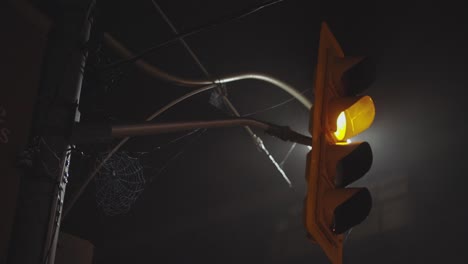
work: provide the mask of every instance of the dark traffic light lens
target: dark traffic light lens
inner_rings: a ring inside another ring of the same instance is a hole
[[[369,88],[371,84],[375,81],[376,75],[376,64],[375,60],[370,57],[366,57],[350,69],[343,74],[342,81],[345,87],[346,87],[345,92],[345,96],[352,96],[361,94],[364,91]]]
[[[337,173],[335,177],[335,183],[337,187],[344,187],[357,180],[364,176],[368,172],[371,167],[373,159],[372,151],[370,145],[366,142],[361,142],[353,151],[338,162],[337,167]]]
[[[351,198],[347,200],[336,208],[334,212],[334,217],[333,223],[331,228],[333,232],[337,234],[341,234],[364,221],[369,214],[372,206],[372,199],[370,193],[367,188],[361,188],[361,190],[354,194]]]

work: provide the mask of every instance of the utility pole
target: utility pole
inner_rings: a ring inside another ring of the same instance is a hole
[[[54,264],[55,254],[60,227],[63,203],[69,175],[68,170],[70,164],[72,148],[70,141],[70,136],[74,123],[80,120],[78,108],[84,71],[87,55],[87,46],[93,21],[94,0],[68,0],[66,1],[53,1],[49,11],[52,24],[48,36],[45,53],[42,64],[38,98],[36,102],[29,143],[18,159],[22,172],[15,221],[10,242],[7,263],[16,264]]]

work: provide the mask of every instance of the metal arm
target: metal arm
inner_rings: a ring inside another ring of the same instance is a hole
[[[139,136],[175,132],[179,131],[190,130],[200,128],[217,128],[222,127],[245,126],[250,126],[259,128],[263,130],[267,130],[270,126],[266,124],[252,119],[247,119],[241,118],[239,119],[227,119],[223,120],[201,121],[180,122],[170,123],[147,123],[127,125],[120,125],[112,126],[111,133],[112,137],[117,138],[125,137],[130,136]]]
[[[120,138],[168,133],[201,128],[215,128],[241,126],[249,126],[258,128],[271,135],[286,141],[291,141],[305,145],[311,145],[312,141],[310,137],[298,133],[285,126],[280,126],[263,122],[257,120],[245,118],[233,118],[229,119],[202,121],[175,122],[171,123],[145,123],[122,125],[87,125],[79,124],[75,127],[72,139],[73,143],[80,143],[110,140],[112,138]]]

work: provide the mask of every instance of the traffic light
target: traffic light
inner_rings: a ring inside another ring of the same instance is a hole
[[[373,121],[375,114],[374,104],[372,98],[361,93],[373,82],[375,75],[375,65],[369,58],[361,57],[349,57],[345,56],[339,44],[325,22],[321,25],[318,59],[315,80],[315,94],[314,105],[311,111],[310,131],[312,135],[312,148],[307,157],[306,177],[308,188],[304,206],[305,226],[310,237],[318,243],[333,264],[342,264],[342,257],[344,233],[352,227],[361,223],[368,215],[372,206],[372,198],[367,188],[352,188],[346,187],[363,176],[370,170],[372,162],[372,152],[370,146],[367,142],[359,142],[349,143],[349,139],[369,128]]]

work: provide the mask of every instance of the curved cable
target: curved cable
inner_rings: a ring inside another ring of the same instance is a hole
[[[273,77],[257,73],[247,73],[221,78],[215,81],[203,80],[194,80],[178,77],[167,73],[140,59],[142,56],[138,57],[134,57],[131,51],[130,51],[108,33],[105,33],[104,37],[105,41],[121,55],[125,58],[135,58],[136,64],[143,71],[154,77],[163,79],[180,85],[192,87],[194,86],[207,85],[184,95],[171,102],[146,119],[146,121],[150,121],[182,101],[201,92],[215,88],[218,84],[222,84],[247,79],[254,79],[264,81],[272,84],[282,89],[290,94],[304,105],[307,109],[311,109],[312,103],[301,93],[292,86]],[[130,139],[130,137],[126,137],[119,142],[108,154],[89,176],[84,183],[76,195],[70,200],[69,205],[64,211],[63,217],[65,218],[71,208],[89,183],[95,176],[102,167],[104,163]]]
[[[311,109],[312,105],[309,99],[292,86],[271,76],[259,73],[251,72],[253,73],[246,73],[220,78],[214,81],[206,80],[193,80],[172,75],[165,72],[142,60],[138,60],[136,64],[141,70],[154,77],[166,80],[167,81],[189,87],[213,84],[214,83],[221,84],[248,79],[254,79],[267,82],[276,86],[282,89],[291,95],[303,104],[307,109]],[[114,38],[108,33],[105,33],[105,41],[123,57],[132,57],[132,52]]]
[[[210,90],[216,87],[218,85],[213,84],[195,90],[188,93],[174,100],[168,104],[163,107],[159,110],[147,118],[146,121],[150,121],[157,117],[177,104],[195,95],[205,91]]]
[[[125,137],[110,151],[92,172],[85,181],[78,191],[75,196],[72,197],[64,211],[63,215],[64,219],[68,214],[70,210],[76,202],[83,192],[89,183],[97,174],[102,167],[112,156],[114,154],[131,138],[129,137]],[[152,120],[179,103],[195,95],[214,88],[218,85],[212,84],[195,90],[188,93],[172,101],[168,104],[163,107],[147,118],[146,121],[150,121]],[[288,178],[284,174],[283,176],[290,186],[291,183]]]
[[[235,76],[225,77],[214,81],[221,84],[231,82],[248,79],[254,79],[264,81],[272,84],[282,89],[291,95],[304,105],[307,109],[311,109],[312,104],[308,98],[307,98],[301,93],[296,89],[290,85],[273,77],[266,75],[258,73],[243,73],[245,74],[233,75]]]
[[[204,85],[208,85],[213,83],[213,81],[203,80],[195,80],[184,78],[180,78],[167,73],[149,64],[145,61],[141,59],[135,61],[135,65],[139,68],[144,72],[145,72],[151,76],[158,78],[163,79],[172,83],[178,84],[184,86],[191,87]],[[124,58],[130,58],[134,56],[132,52],[126,48],[123,44],[116,40],[113,36],[106,32],[104,34],[104,41],[112,48],[116,51]]]
[[[290,187],[291,187],[291,183],[287,177],[285,173],[277,163],[273,157],[269,153],[262,141],[251,129],[249,126],[244,126],[244,128],[248,134],[252,137],[257,148],[262,151],[267,155],[283,177],[284,177]],[[183,38],[179,38],[180,43],[181,43],[207,77],[208,79],[212,79],[210,74],[190,47]],[[155,0],[151,0],[155,8],[158,12],[163,18],[176,36],[180,34],[165,13],[156,2]],[[240,115],[237,110],[232,104],[225,93],[224,88],[222,89],[218,88],[217,90],[221,95],[223,101],[233,115],[240,117]],[[239,17],[240,18],[244,16],[248,15],[272,4],[279,2],[280,1],[272,1],[250,11]],[[290,99],[293,100],[294,98]]]

